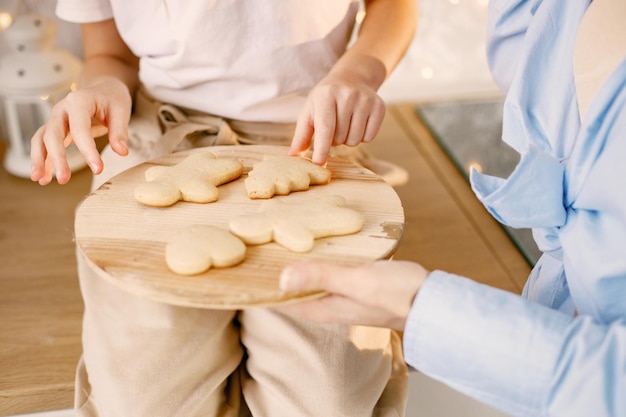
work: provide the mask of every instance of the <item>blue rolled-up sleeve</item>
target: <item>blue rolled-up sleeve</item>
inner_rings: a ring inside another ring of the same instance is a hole
[[[480,284],[469,279],[439,271],[433,271],[420,290],[412,308],[404,333],[405,358],[411,366],[469,396],[515,416],[621,416],[626,415],[626,354],[626,325],[620,321],[607,326],[595,323],[588,317],[574,317],[526,300],[514,294]]]
[[[512,82],[519,59],[520,53],[529,24],[535,11],[538,7],[542,0],[490,0],[489,5],[487,27],[487,58],[490,69],[495,82],[506,93]]]

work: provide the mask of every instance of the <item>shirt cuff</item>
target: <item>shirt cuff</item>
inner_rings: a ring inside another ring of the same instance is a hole
[[[472,397],[505,411],[532,415],[532,410],[540,409],[545,399],[545,389],[549,384],[563,341],[566,329],[573,318],[543,306],[527,301],[515,294],[478,283],[469,279],[440,271],[433,271],[418,292],[408,318],[403,337],[404,352],[407,363],[422,372]]]

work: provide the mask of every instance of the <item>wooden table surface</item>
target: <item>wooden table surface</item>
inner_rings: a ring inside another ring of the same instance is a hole
[[[3,197],[0,201],[0,320],[0,416],[71,408],[73,401],[74,370],[80,354],[81,315],[83,307],[77,281],[73,239],[74,209],[89,191],[90,174],[86,171],[78,172],[67,186],[53,184],[43,188],[27,180],[12,177],[0,169],[0,187]],[[396,189],[405,210],[405,230],[394,258],[418,261],[428,268],[447,270],[505,290],[519,293],[530,270],[529,264],[496,221],[492,219],[472,194],[465,179],[451,162],[413,111],[414,104],[389,105],[386,119],[377,140],[367,147],[370,153],[394,161],[408,169],[410,173],[409,183]],[[4,155],[5,143],[0,141],[0,156]]]

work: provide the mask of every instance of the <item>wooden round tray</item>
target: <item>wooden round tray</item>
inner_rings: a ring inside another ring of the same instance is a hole
[[[322,292],[282,292],[278,286],[279,274],[286,265],[305,260],[323,260],[345,265],[356,265],[361,263],[390,257],[396,249],[403,230],[404,214],[400,199],[392,188],[371,172],[344,159],[330,158],[327,166],[332,173],[332,181],[326,185],[312,186],[309,190],[280,197],[292,201],[306,201],[329,195],[343,195],[347,201],[347,206],[362,213],[365,218],[364,226],[358,234],[317,239],[314,249],[307,253],[294,253],[274,243],[248,247],[245,260],[237,266],[228,268],[212,268],[202,274],[191,276],[181,276],[170,271],[165,262],[165,245],[172,235],[189,224],[209,224],[228,230],[229,219],[238,215],[256,212],[263,201],[248,199],[243,182],[254,163],[260,161],[266,154],[285,155],[288,148],[280,146],[245,145],[199,148],[173,154],[139,165],[113,178],[87,197],[76,210],[75,231],[78,250],[83,252],[91,267],[99,275],[129,292],[161,302],[184,306],[218,309],[241,309],[246,307],[275,305],[320,296]],[[220,195],[218,202],[206,204],[181,202],[166,208],[147,207],[137,202],[134,197],[134,188],[144,181],[144,171],[152,165],[175,165],[193,152],[208,151],[215,153],[220,158],[237,158],[244,166],[244,174],[239,179],[219,187]]]

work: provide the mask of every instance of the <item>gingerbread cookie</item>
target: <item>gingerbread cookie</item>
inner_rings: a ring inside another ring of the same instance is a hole
[[[204,272],[212,267],[216,268],[233,266],[243,261],[246,253],[246,246],[240,239],[227,231],[210,225],[195,225],[182,229],[166,246],[166,263],[173,272],[183,275],[192,275]]]
[[[331,172],[327,169],[315,164],[307,158],[294,156],[266,156],[263,161],[254,164],[245,181],[246,190],[249,198],[254,199],[267,199],[277,195],[287,195],[291,192],[308,190],[311,185],[327,184],[331,178]]]
[[[327,198],[298,203],[293,203],[275,199],[264,202],[260,207],[258,213],[243,215],[231,219],[229,226],[232,233],[240,237],[246,244],[253,245],[263,244],[273,241],[294,252],[307,252],[313,249],[315,239],[323,237],[351,234],[360,231],[364,222],[363,216],[357,211],[344,207],[346,200],[340,196],[332,196]]]
[[[243,166],[238,160],[227,158],[219,159],[212,152],[194,153],[174,166],[155,166],[146,170],[145,175],[146,183],[140,185],[135,188],[135,197],[140,203],[151,206],[160,207],[170,206],[181,200],[196,203],[208,203],[216,201],[219,195],[218,186],[238,178],[243,174]]]

